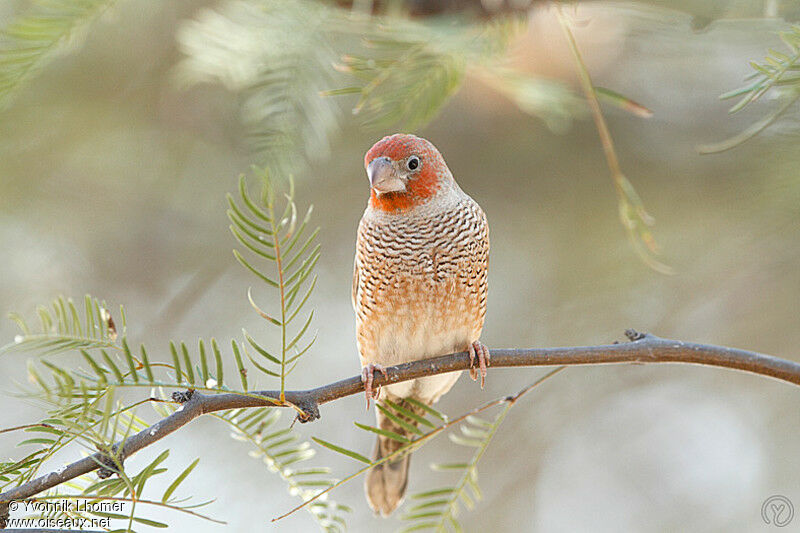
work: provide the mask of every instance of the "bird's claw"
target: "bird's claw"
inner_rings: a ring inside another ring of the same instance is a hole
[[[364,385],[366,400],[366,409],[369,410],[370,406],[370,402],[372,399],[377,400],[380,393],[380,386],[378,386],[373,390],[374,373],[376,370],[380,372],[388,379],[388,374],[383,366],[371,363],[362,368],[361,380]]]
[[[491,356],[489,349],[484,344],[479,341],[475,341],[469,345],[470,366],[469,373],[473,381],[477,380],[478,371],[480,374],[481,389],[483,389],[485,384],[485,378],[487,374],[487,368],[490,364]],[[478,360],[478,370],[474,366],[476,355]]]

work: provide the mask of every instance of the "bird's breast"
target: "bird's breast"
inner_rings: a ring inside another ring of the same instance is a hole
[[[357,285],[354,289],[359,349],[363,361],[388,365],[464,350],[479,337],[485,312],[486,284],[488,253],[488,232],[482,210],[469,198],[455,209],[433,216],[416,219],[399,220],[391,224],[362,222],[359,231],[356,262]]]

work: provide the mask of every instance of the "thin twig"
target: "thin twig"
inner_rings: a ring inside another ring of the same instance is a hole
[[[674,274],[673,268],[656,259],[657,247],[655,241],[647,227],[654,225],[654,219],[646,212],[643,204],[627,178],[622,171],[609,128],[600,107],[595,86],[567,20],[561,9],[561,5],[557,4],[555,13],[575,62],[580,85],[585,97],[598,133],[616,191],[621,212],[632,211],[637,220],[626,220],[630,217],[623,216],[623,221],[630,240],[637,254],[649,267],[664,274]]]
[[[29,429],[34,428],[53,428],[53,426],[49,424],[43,423],[36,423],[32,424],[27,424],[8,428],[0,429],[0,434],[10,432]]]
[[[697,147],[697,152],[703,155],[720,153],[738,147],[759,134],[776,121],[796,103],[800,97],[800,90],[792,96],[786,99],[776,110],[738,134],[720,142],[711,144],[701,145]]]
[[[578,347],[528,349],[492,349],[491,367],[505,367],[579,366],[630,363],[682,363],[727,368],[769,377],[800,386],[800,363],[745,350],[665,339],[629,330],[625,333],[632,342],[616,344]],[[246,396],[234,393],[204,394],[197,392],[175,412],[118,444],[123,459],[167,436],[203,414],[239,408],[264,407],[281,407],[276,402],[280,396],[280,391],[253,391]],[[98,469],[103,457],[97,453],[0,494],[0,517],[6,515],[8,502],[23,500],[70,480]],[[385,385],[437,374],[470,369],[470,360],[467,351],[388,367],[386,376],[380,374],[375,377],[374,385]],[[319,405],[356,394],[363,394],[364,389],[359,375],[333,383],[307,390],[285,392],[287,402],[304,410],[308,420],[319,418]]]

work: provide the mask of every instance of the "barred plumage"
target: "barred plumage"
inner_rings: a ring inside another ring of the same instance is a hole
[[[371,200],[359,225],[353,284],[353,303],[356,313],[358,347],[362,365],[390,365],[470,349],[480,338],[486,307],[489,237],[486,218],[480,206],[458,187],[440,154],[428,141],[409,135],[398,134],[379,141],[367,155],[366,162],[373,186]],[[374,468],[367,477],[367,496],[373,509],[387,515],[400,503],[405,490],[408,462],[407,458]],[[386,387],[384,393],[394,400],[411,397],[431,405],[449,390],[458,378],[458,372],[423,378]],[[381,436],[375,452],[379,458],[397,445]],[[377,412],[379,425],[400,434],[408,433]],[[419,169],[411,169],[413,157]]]
[[[369,363],[388,365],[455,352],[467,350],[470,343],[479,340],[486,308],[488,248],[488,228],[482,209],[470,198],[461,192],[461,197],[451,207],[419,215],[375,216],[368,211],[359,226],[354,286],[354,305],[357,317],[357,339],[363,366]],[[443,382],[440,387],[424,387],[424,380],[390,386],[387,390],[400,397],[412,394],[427,402],[434,402],[454,383],[455,377],[444,375],[427,380]]]

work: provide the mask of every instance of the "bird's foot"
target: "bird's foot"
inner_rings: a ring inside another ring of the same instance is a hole
[[[485,384],[485,378],[487,374],[487,368],[490,364],[491,356],[489,349],[484,344],[479,341],[475,341],[469,345],[470,366],[469,373],[473,381],[477,380],[478,372],[480,376],[481,389],[483,389]],[[474,365],[477,356],[478,362],[478,369],[476,369]]]
[[[369,410],[371,399],[378,399],[380,392],[380,385],[373,389],[374,372],[377,371],[381,372],[388,380],[388,374],[383,366],[371,363],[362,368],[361,380],[364,385],[366,400],[366,409]]]

